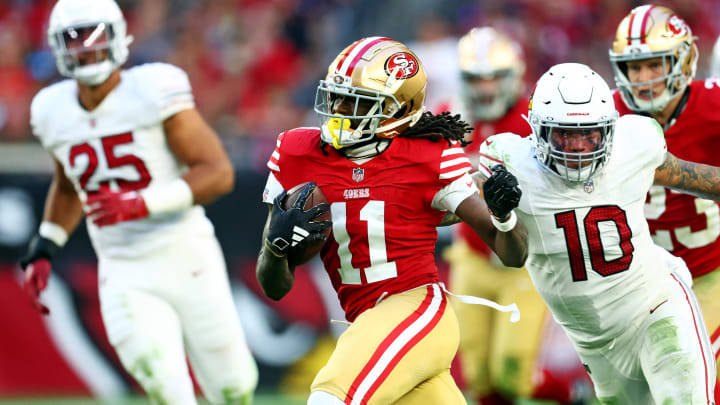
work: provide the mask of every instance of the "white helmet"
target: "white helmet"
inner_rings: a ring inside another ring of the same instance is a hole
[[[64,76],[71,77],[87,85],[97,85],[105,81],[115,69],[126,61],[128,56],[128,46],[132,41],[132,37],[126,35],[126,23],[121,11],[114,0],[58,0],[51,13],[48,31],[48,42],[53,51],[59,72]],[[99,53],[106,52],[104,59],[98,58],[99,62],[82,65],[78,57],[81,53],[94,51]],[[78,48],[69,46],[68,41],[83,39],[83,33],[90,33]]]
[[[618,117],[611,92],[606,82],[595,72],[585,65],[576,63],[566,63],[552,66],[538,81],[530,101],[528,121],[532,127],[536,158],[553,173],[572,181],[588,181],[607,162],[610,154],[615,124]],[[568,153],[554,146],[550,140],[554,128],[561,128],[579,130],[600,130],[601,137],[594,151],[583,153]]]

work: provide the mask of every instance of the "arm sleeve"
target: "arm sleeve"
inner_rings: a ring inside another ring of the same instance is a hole
[[[432,207],[438,210],[447,211],[454,213],[456,208],[460,205],[460,203],[470,196],[479,192],[471,176],[466,172],[460,177],[438,191],[432,201]]]
[[[41,90],[33,99],[31,104],[30,111],[30,122],[32,134],[37,137],[44,146],[46,146],[44,122],[43,122],[44,98],[43,99],[44,90]]]
[[[153,97],[162,121],[181,111],[195,107],[190,81],[186,73],[181,69],[175,66],[161,63],[157,63],[147,67],[149,72],[148,79],[153,82],[148,84],[155,89]]]
[[[264,203],[273,204],[274,199],[284,190],[283,186],[279,182],[272,171],[271,171],[268,176],[263,194],[262,200]]]

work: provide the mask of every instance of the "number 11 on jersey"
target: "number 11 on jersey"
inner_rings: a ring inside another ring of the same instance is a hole
[[[397,277],[397,270],[396,263],[392,261],[388,262],[385,238],[385,205],[384,201],[369,200],[359,212],[359,220],[367,223],[367,236],[370,267],[362,269],[352,268],[352,253],[350,249],[350,236],[347,230],[347,211],[345,202],[338,202],[331,204],[331,210],[333,221],[333,233],[338,245],[338,255],[341,266],[338,270],[343,284],[362,284],[361,272],[364,272],[367,283],[375,282]]]

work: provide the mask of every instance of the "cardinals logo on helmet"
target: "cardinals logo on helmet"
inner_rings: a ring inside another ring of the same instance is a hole
[[[385,70],[388,76],[392,76],[394,72],[397,68],[398,72],[396,75],[396,79],[407,79],[413,77],[419,70],[419,64],[415,57],[409,53],[405,52],[400,52],[390,56],[385,63]]]

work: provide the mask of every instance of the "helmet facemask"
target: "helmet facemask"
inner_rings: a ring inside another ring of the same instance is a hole
[[[127,60],[129,52],[128,47],[133,40],[132,36],[126,35],[126,22],[115,0],[58,0],[51,13],[47,34],[49,44],[53,52],[58,70],[61,75],[73,78],[86,85],[95,86],[104,82],[112,73]]]
[[[693,65],[697,63],[697,58],[688,58],[691,52],[696,53],[695,44],[690,44],[683,42],[666,51],[633,53],[618,55],[610,51],[610,59],[613,69],[616,83],[624,101],[634,112],[658,112],[663,110],[671,100],[683,93],[692,78],[687,76],[683,61],[692,60]],[[651,80],[632,83],[629,78],[628,69],[628,62],[646,60],[660,57],[663,75]],[[644,87],[654,88],[655,83],[664,82],[664,90],[658,94],[652,91],[647,91],[647,97],[642,97],[635,92],[635,88]],[[695,71],[696,67],[692,65],[691,72]]]
[[[111,44],[115,35],[111,25],[100,23],[91,25],[70,27],[64,30],[52,34],[50,40],[53,45],[58,66],[61,74],[73,77],[88,85],[96,85],[105,81],[112,71],[117,62]]]
[[[559,123],[542,120],[538,117],[531,114],[529,119],[536,145],[536,155],[539,161],[553,172],[572,182],[585,182],[591,179],[605,164],[609,160],[614,132],[616,117],[611,115],[606,121],[594,123]],[[564,151],[565,147],[568,142],[583,142],[595,147],[591,152],[581,152],[577,153]],[[582,138],[579,141],[574,138]]]
[[[381,133],[391,130],[409,122],[413,124],[419,119],[421,114],[417,114],[397,120],[391,119],[396,115],[402,115],[404,108],[398,100],[392,94],[339,84],[326,80],[321,80],[317,89],[314,109],[320,119],[321,127],[321,139],[337,149],[363,143],[377,136],[382,138]],[[352,111],[347,115],[336,112],[339,103],[344,103],[350,106]]]

